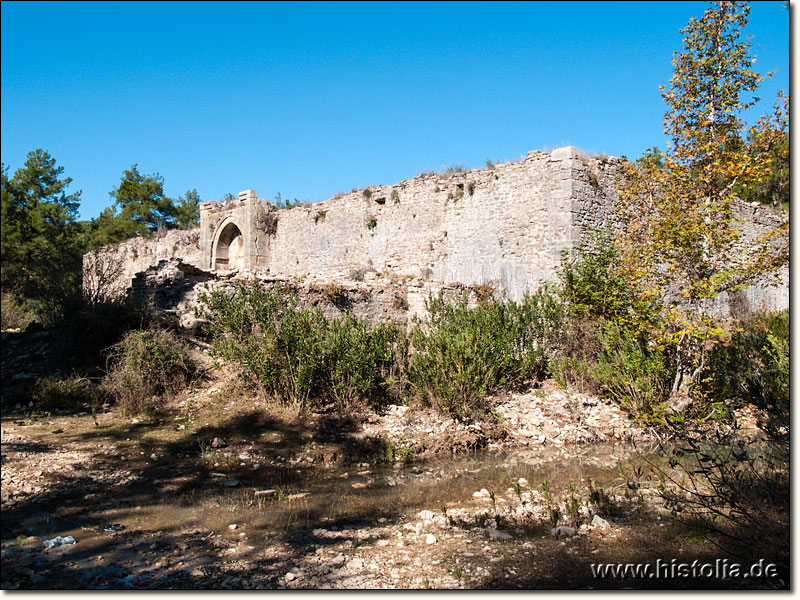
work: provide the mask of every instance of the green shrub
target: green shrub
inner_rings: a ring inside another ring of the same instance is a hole
[[[788,436],[789,409],[789,315],[787,310],[773,313],[755,315],[739,324],[729,343],[716,346],[709,355],[709,364],[705,374],[705,389],[713,399],[719,402],[732,402],[736,405],[751,403],[763,410],[765,415],[761,427],[774,438],[779,439]]]
[[[109,349],[109,371],[103,382],[103,386],[118,405],[122,411],[128,414],[148,413],[156,410],[165,397],[185,389],[197,372],[197,368],[179,337],[167,330],[149,329],[130,331],[116,344]]]
[[[320,387],[324,396],[331,395],[337,408],[349,409],[356,406],[360,399],[377,400],[385,396],[386,386],[397,370],[395,351],[399,343],[402,348],[399,329],[391,324],[383,323],[371,328],[362,321],[348,314],[341,319],[334,319],[326,324],[320,346],[323,363],[320,378]]]
[[[596,364],[591,368],[591,375],[597,382],[602,396],[609,398],[632,413],[635,418],[654,424],[665,424],[666,412],[666,405],[671,389],[671,379],[674,373],[667,356],[656,349],[650,349],[644,337],[636,335],[614,321],[604,321],[599,332],[599,339],[602,349],[598,355]]]
[[[299,305],[296,295],[278,286],[266,290],[256,281],[248,285],[240,284],[234,295],[218,290],[200,297],[211,314],[210,330],[213,340],[213,352],[221,358],[240,363],[266,395],[302,408],[315,409],[325,408],[331,401],[338,408],[352,408],[357,400],[377,402],[386,397],[387,386],[404,359],[405,349],[403,338],[398,328],[390,324],[382,324],[371,328],[361,321],[349,315],[328,322],[319,308]]]
[[[582,313],[610,318],[624,317],[633,306],[635,295],[631,284],[618,272],[619,254],[611,233],[606,231],[591,231],[575,250],[575,257],[571,258],[569,253],[566,249],[562,251],[561,261],[558,271],[560,282],[560,294],[573,312]]]
[[[549,291],[544,290],[525,297],[520,303],[513,302],[503,303],[482,299],[475,308],[469,306],[466,297],[447,303],[442,296],[429,298],[426,304],[429,315],[425,322],[417,321],[410,335],[413,352],[410,370],[411,383],[417,393],[442,411],[461,417],[468,417],[485,409],[483,399],[492,392],[505,387],[513,387],[533,378],[540,378],[545,375],[554,351],[562,317],[561,307]]]
[[[35,315],[30,311],[12,295],[4,292],[0,298],[0,326],[3,330],[12,329],[23,329],[35,319]]]
[[[72,410],[85,410],[95,408],[102,404],[102,394],[99,388],[87,378],[78,376],[74,376],[63,379],[48,377],[38,380],[32,388],[30,398],[38,409],[47,410],[61,409]]]

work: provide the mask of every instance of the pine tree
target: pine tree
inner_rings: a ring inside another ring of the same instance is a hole
[[[76,221],[81,191],[67,195],[66,191],[72,180],[68,177],[62,178],[64,168],[56,165],[56,161],[46,150],[38,149],[29,153],[25,163],[9,180],[7,166],[2,168],[2,280],[3,290],[27,301],[46,323],[51,324],[63,318],[65,302],[79,293],[81,255],[83,248],[81,228]]]

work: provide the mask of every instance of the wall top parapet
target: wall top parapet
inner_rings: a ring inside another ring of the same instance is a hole
[[[249,189],[238,192],[238,201],[243,202],[249,200],[256,200],[258,196],[257,195],[257,191],[252,189]]]
[[[578,150],[573,146],[564,146],[566,147],[555,148],[551,153],[551,159],[555,160],[574,159],[578,158],[579,154]]]

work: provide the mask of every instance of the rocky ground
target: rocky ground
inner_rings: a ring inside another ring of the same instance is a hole
[[[564,392],[551,382],[495,399],[495,418],[467,425],[433,411],[394,405],[380,413],[303,415],[269,406],[222,376],[198,384],[154,418],[126,417],[109,407],[96,414],[37,410],[4,389],[2,424],[2,588],[7,589],[255,589],[508,588],[663,587],[663,582],[598,580],[591,576],[591,563],[715,556],[714,549],[673,521],[648,485],[631,487],[620,466],[629,465],[631,440],[643,445],[652,437],[614,405],[592,397]],[[35,363],[36,356],[18,348],[11,373],[4,353],[4,382],[21,384],[39,375],[33,363],[26,372],[19,368],[20,359]],[[590,500],[590,478],[608,495],[604,507]],[[674,581],[676,587],[720,587],[720,582]],[[38,356],[57,351],[55,343],[43,334]]]
[[[3,509],[2,582],[5,589],[62,588],[245,588],[371,588],[491,588],[604,586],[604,582],[591,582],[589,563],[619,555],[619,549],[641,547],[642,530],[669,540],[674,535],[658,513],[643,514],[638,500],[615,495],[615,518],[604,518],[584,504],[578,517],[582,524],[572,529],[566,516],[557,530],[551,525],[546,495],[518,477],[504,490],[475,489],[471,495],[419,510],[382,510],[349,518],[322,517],[314,524],[264,532],[251,527],[244,511],[223,519],[212,529],[148,524],[148,518],[131,517],[153,502],[150,492],[179,503],[180,478],[153,478],[145,460],[124,455],[126,468],[119,467],[120,449],[106,442],[72,441],[56,447],[25,431],[30,427],[40,432],[44,425],[57,432],[76,418],[57,418],[43,425],[3,423]],[[391,470],[397,480],[442,476],[433,470],[410,467],[401,473]],[[45,549],[43,541],[55,538],[56,531],[73,536],[77,543]],[[303,497],[276,499],[271,493],[264,504],[302,502]],[[108,521],[126,511],[125,527]],[[376,480],[376,473],[366,468],[360,481]]]
[[[591,429],[601,403],[587,402],[583,419],[560,431],[558,418],[565,418],[576,402],[555,391],[552,403],[535,389],[529,394],[508,397],[501,406],[510,423],[531,415],[523,434],[515,430],[500,442],[512,458],[482,474],[483,462],[438,468],[436,460],[381,465],[353,461],[346,448],[360,448],[377,433],[424,450],[453,424],[445,419],[431,421],[417,411],[395,406],[382,417],[373,415],[362,429],[341,418],[316,415],[312,435],[282,446],[240,438],[203,422],[210,415],[201,412],[193,419],[177,408],[170,418],[148,422],[120,417],[115,412],[2,419],[2,586],[7,589],[200,589],[326,589],[439,588],[450,589],[514,588],[652,587],[653,581],[594,580],[591,563],[711,555],[708,545],[688,540],[648,488],[632,494],[621,479],[613,477],[615,451],[594,459],[600,445],[573,445],[569,436],[630,435],[631,424],[620,425],[615,410],[602,420],[605,429]],[[563,478],[551,480],[552,495],[539,484],[508,475],[523,466],[535,473],[572,462],[582,464],[575,481],[593,464],[600,478],[605,474],[612,508],[602,512],[590,501],[584,484],[575,493],[581,506],[569,516]],[[339,481],[335,494],[309,487],[315,478]],[[180,437],[199,433],[210,442],[197,451]],[[42,544],[59,536],[71,535],[77,542],[46,549]],[[289,437],[290,427],[277,428],[277,420],[253,425]],[[236,507],[223,507],[231,497],[226,485],[235,486]],[[554,529],[549,507],[558,506],[562,514]],[[257,489],[264,480],[283,482],[277,489]],[[551,435],[554,455],[542,457]],[[341,496],[342,509],[323,506]],[[196,523],[185,516],[204,513]],[[382,491],[400,492],[387,500]],[[515,439],[536,445],[525,449]],[[367,508],[369,494],[377,495]]]

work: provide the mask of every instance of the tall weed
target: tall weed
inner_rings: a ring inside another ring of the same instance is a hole
[[[404,355],[404,343],[399,329],[392,324],[382,324],[372,328],[348,314],[341,319],[327,320],[319,308],[300,305],[295,294],[279,285],[266,289],[255,281],[249,284],[240,284],[235,293],[229,294],[219,290],[200,296],[211,316],[210,329],[213,340],[213,351],[218,357],[243,364],[252,379],[260,385],[265,395],[303,408],[320,409],[332,404],[338,408],[353,408],[356,402],[363,400],[377,402],[385,397],[389,379],[396,370],[396,364]]]
[[[530,379],[544,377],[554,353],[563,315],[560,304],[546,288],[520,301],[503,303],[485,299],[470,307],[466,296],[449,303],[441,296],[427,299],[428,318],[424,321],[417,321],[409,336],[413,350],[410,369],[410,380],[417,393],[442,411],[461,417],[467,417],[486,408],[483,404],[484,397],[498,389],[517,386]]]

